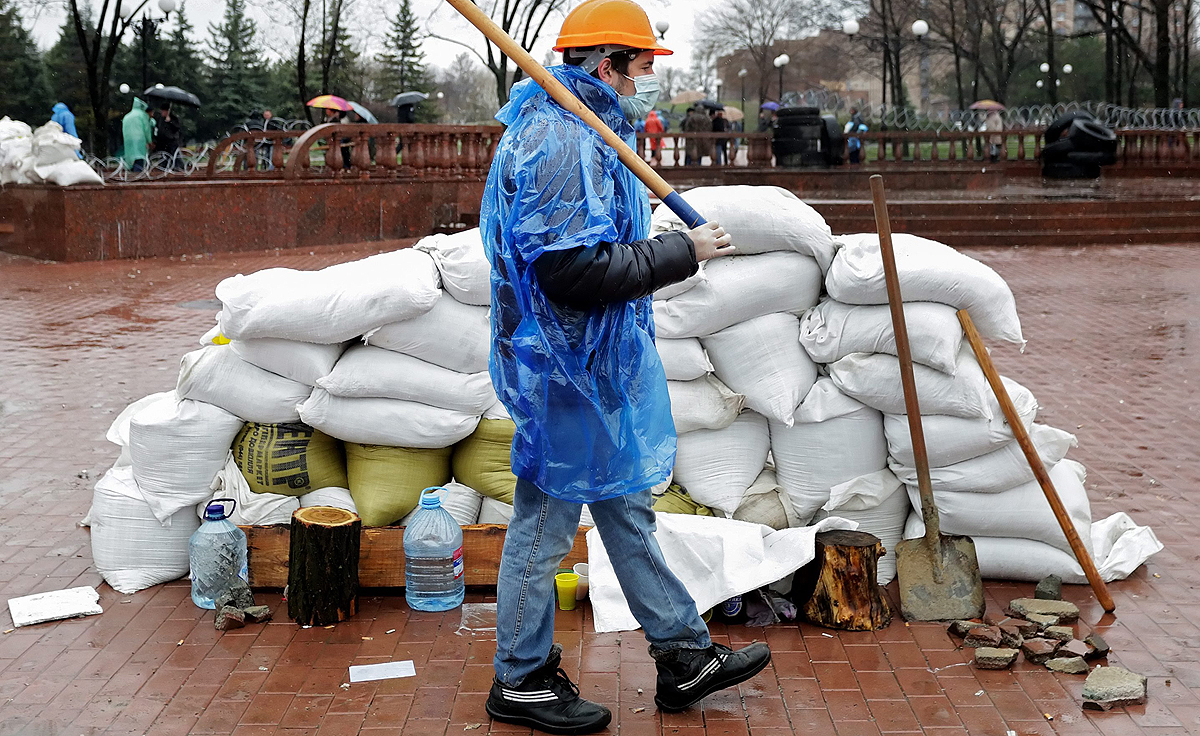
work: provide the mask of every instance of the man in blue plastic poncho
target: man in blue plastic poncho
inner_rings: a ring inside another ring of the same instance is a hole
[[[757,643],[738,651],[714,645],[689,593],[668,569],[656,541],[650,489],[670,477],[677,447],[664,372],[655,347],[650,293],[694,274],[700,261],[730,253],[730,237],[716,224],[648,239],[649,207],[647,191],[595,132],[559,105],[529,79],[514,86],[510,101],[496,117],[509,128],[498,145],[482,203],[481,226],[492,269],[492,379],[516,426],[511,462],[518,481],[498,578],[496,676],[485,708],[493,718],[553,733],[583,734],[603,729],[612,717],[607,708],[584,699],[560,668],[561,648],[554,643],[554,576],[563,557],[571,550],[583,503],[588,503],[631,610],[645,631],[658,671],[655,704],[667,712],[685,709],[709,694],[752,677],[770,661],[767,645]],[[644,10],[629,0],[589,0],[567,16],[556,46],[565,62],[550,71],[620,136],[634,144],[631,120],[641,118],[653,107],[659,89],[652,70],[655,54],[671,53],[657,44]]]

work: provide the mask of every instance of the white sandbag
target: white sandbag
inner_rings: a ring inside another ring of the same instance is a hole
[[[470,435],[479,423],[480,415],[452,411],[414,402],[383,398],[346,398],[333,396],[323,389],[317,388],[299,408],[300,418],[307,424],[333,437],[348,442],[410,448],[429,449],[448,447]]]
[[[747,489],[732,517],[737,520],[764,525],[778,530],[801,525],[795,514],[787,495],[779,484],[775,471],[767,467],[760,474],[753,484]]]
[[[460,373],[476,373],[487,370],[491,343],[489,309],[462,304],[454,299],[439,299],[432,309],[424,314],[405,321],[388,324],[364,335],[363,341],[367,344],[403,353]]]
[[[658,338],[655,342],[668,381],[690,381],[700,378],[714,370],[708,358],[700,341],[696,338],[668,339]]]
[[[716,375],[734,391],[746,396],[746,406],[774,421],[790,426],[793,422],[795,410],[817,380],[817,367],[804,351],[799,342],[799,320],[792,314],[774,313],[755,318],[720,331],[702,339],[702,343],[713,365]]]
[[[681,197],[711,222],[718,222],[732,237],[732,243],[740,253],[746,255],[776,251],[795,251],[815,258],[824,272],[830,266],[835,250],[832,234],[823,217],[789,190],[772,186],[730,185],[696,187],[681,193]],[[688,229],[679,217],[665,205],[660,205],[654,212],[651,223],[651,234]]]
[[[941,243],[904,233],[895,233],[893,243],[902,296],[905,302],[934,302],[968,310],[982,337],[1024,344],[1013,294],[1003,278],[987,265]],[[826,287],[832,299],[849,304],[888,304],[888,299],[877,233],[838,236],[842,244],[826,277]]]
[[[678,296],[654,304],[654,318],[658,337],[671,338],[707,336],[725,328],[764,315],[777,312],[801,313],[817,303],[821,290],[821,269],[813,258],[795,253],[775,252],[756,255],[729,256],[705,262],[706,279]]]
[[[993,392],[989,390],[987,395],[991,419],[974,419],[926,414],[921,419],[930,466],[935,467],[948,466],[992,452],[1013,441],[1014,436]],[[907,466],[915,465],[907,414],[885,414],[884,426],[890,456],[898,462]],[[1031,391],[1008,377],[1001,377],[1002,381],[1026,429],[1030,429],[1037,414],[1038,404]]]
[[[230,453],[225,466],[212,482],[209,499],[196,506],[196,516],[202,519],[207,504],[216,499],[231,498],[236,502],[228,518],[234,524],[251,526],[258,525],[290,524],[294,512],[301,507],[298,497],[267,493],[253,493]]]
[[[78,155],[81,147],[81,140],[64,132],[60,124],[54,121],[50,121],[33,131],[31,139],[31,153],[34,165],[40,167],[74,160],[79,161]]]
[[[210,487],[214,478],[225,466],[231,443],[244,424],[242,420],[225,410],[207,403],[189,400],[177,400],[173,394],[167,394],[135,414],[129,422],[129,443],[132,471],[138,487],[160,521],[165,521],[182,508],[193,506],[211,496]]]
[[[745,406],[745,396],[734,392],[713,375],[691,381],[666,381],[670,398],[672,415],[677,435],[702,429],[717,430],[730,426]]]
[[[157,584],[178,579],[189,573],[189,538],[201,523],[187,506],[168,516],[165,523],[160,522],[136,485],[131,466],[111,468],[95,485],[89,519],[93,561],[97,571],[112,588],[123,594],[130,594]]]
[[[674,481],[683,486],[697,503],[731,514],[737,509],[747,488],[751,486],[764,467],[771,446],[766,417],[746,410],[729,427],[717,430],[704,429],[678,435]]]
[[[60,186],[71,186],[83,184],[104,184],[103,178],[86,162],[77,158],[71,159],[48,165],[38,165],[33,168],[34,173],[45,183],[54,184]]]
[[[1039,541],[1068,552],[1070,547],[1037,480],[999,493],[935,492],[935,500],[940,513],[940,525],[942,533],[984,537],[1014,537]],[[1049,470],[1050,477],[1085,547],[1091,547],[1091,510],[1084,484],[1086,474],[1083,465],[1071,460],[1063,460]],[[924,534],[924,526],[918,514],[914,520],[911,516],[904,537],[911,538]],[[914,508],[920,509],[919,490],[908,485],[909,498]]]
[[[415,402],[480,416],[496,403],[497,399],[490,376],[486,371],[473,374],[458,373],[410,356],[381,348],[365,345],[359,345],[349,349],[338,362],[331,373],[317,382],[317,386],[336,396],[351,398],[389,398]]]
[[[997,493],[1034,480],[1034,473],[1018,443],[1014,440],[992,452],[948,466],[930,468],[931,487],[936,491],[988,493]],[[1076,438],[1071,433],[1045,425],[1034,424],[1030,430],[1030,437],[1044,465],[1049,467],[1063,460],[1070,448],[1077,446]],[[915,486],[918,482],[916,469],[891,459],[888,466],[904,483]]]
[[[1086,575],[1073,554],[1040,542],[1017,538],[975,537],[974,541],[981,572],[983,578],[1035,582],[1049,575],[1058,575],[1067,584],[1087,584]],[[1117,513],[1105,519],[1094,522],[1091,527],[1091,537],[1097,570],[1106,582],[1124,579],[1164,547],[1150,527],[1138,526],[1126,513]]]
[[[129,446],[130,442],[130,424],[133,417],[144,408],[159,401],[167,400],[174,401],[175,397],[174,391],[168,391],[149,395],[132,403],[119,413],[110,426],[106,433],[106,439],[120,448],[120,454],[113,467],[129,466],[131,462]]]
[[[487,497],[483,497],[478,519],[478,524],[494,524],[507,525],[512,516],[514,509],[512,505]]]
[[[499,400],[484,412],[482,418],[485,419],[503,419],[511,421],[511,416],[505,406]]]
[[[653,301],[658,301],[672,298],[681,294],[687,291],[705,280],[704,263],[701,262],[696,272],[686,279],[682,281],[663,287],[653,293]]]
[[[484,496],[471,488],[460,483],[452,482],[444,485],[443,491],[439,494],[442,506],[460,526],[473,525],[479,523],[479,518]],[[419,506],[396,523],[399,526],[407,526],[420,510]]]
[[[841,517],[858,523],[858,530],[870,533],[879,538],[885,551],[877,566],[877,581],[879,585],[887,585],[896,575],[895,546],[902,540],[906,522],[911,510],[910,501],[901,481],[888,470],[883,470],[837,485],[831,489],[829,500],[822,509],[817,518],[832,516]]]
[[[327,487],[312,491],[299,497],[299,503],[301,508],[316,506],[326,506],[343,509],[357,514],[358,510],[348,488]]]
[[[247,422],[270,423],[296,422],[300,419],[296,407],[308,398],[312,387],[259,368],[243,360],[227,345],[205,347],[186,354],[181,358],[181,367],[176,390],[179,398],[206,402],[225,409]]]
[[[442,286],[451,297],[464,304],[488,307],[490,303],[490,281],[491,267],[486,255],[479,227],[450,235],[438,234],[423,238],[413,248],[427,252],[433,257],[441,278]]]
[[[889,307],[885,305],[848,305],[827,298],[802,316],[799,340],[813,360],[819,363],[832,363],[852,353],[876,353],[897,354]],[[963,335],[954,307],[926,302],[906,302],[904,308],[912,358],[914,362],[953,374]]]
[[[970,349],[965,345],[960,349],[955,376],[921,365],[913,365],[913,372],[922,415],[944,415],[976,419],[991,419],[994,415],[987,399],[991,390],[981,369]],[[898,357],[884,354],[853,353],[828,366],[830,376],[840,390],[861,402],[886,414],[905,414],[905,404]]]
[[[347,346],[343,343],[325,344],[310,343],[274,338],[259,338],[231,341],[230,346],[234,353],[243,360],[257,367],[311,387],[316,385],[317,380],[329,374]]]
[[[859,477],[883,470],[887,465],[887,450],[880,413],[841,393],[829,378],[821,378],[815,384],[798,408],[794,425],[789,427],[779,422],[770,422],[771,450],[778,478],[789,498],[800,524],[807,523],[828,500],[833,487]]]
[[[359,336],[381,325],[413,318],[430,310],[441,295],[438,272],[433,259],[429,254],[411,249],[402,249],[314,271],[274,268],[224,279],[216,286],[216,296],[222,302],[221,323],[224,335],[231,340],[270,337],[318,343],[340,343]]]

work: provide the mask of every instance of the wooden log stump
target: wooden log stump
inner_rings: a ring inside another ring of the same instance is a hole
[[[289,616],[299,624],[312,626],[336,624],[355,614],[359,581],[358,571],[362,522],[356,514],[339,508],[315,506],[297,509],[293,514],[290,532],[290,545],[287,599]]]
[[[793,586],[793,600],[803,618],[812,623],[829,628],[850,631],[879,630],[889,625],[891,618],[890,607],[877,582],[878,559],[885,553],[878,537],[864,532],[845,530],[835,530],[816,534],[815,556],[812,562],[797,571]]]

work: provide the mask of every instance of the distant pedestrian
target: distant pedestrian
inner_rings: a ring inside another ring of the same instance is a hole
[[[331,108],[325,108],[325,123],[340,124],[349,124],[351,121],[348,111],[341,111]],[[341,149],[344,170],[350,170],[352,160],[351,153],[350,138],[343,138]]]
[[[148,160],[148,148],[154,133],[154,126],[147,112],[148,106],[146,102],[139,98],[134,97],[130,112],[125,115],[122,121],[123,150],[122,161],[134,171],[142,171]]]
[[[862,141],[859,135],[868,131],[868,126],[861,123],[853,130],[849,129],[852,122],[847,127],[847,132],[852,133],[847,139],[847,148],[849,156],[849,163],[854,164],[861,163],[862,147]]]
[[[698,107],[689,108],[687,116],[682,124],[682,128],[685,133],[711,132],[711,121],[702,113]],[[708,152],[708,140],[699,138],[688,138],[686,143],[685,166],[697,166],[702,165],[702,159]]]
[[[58,123],[65,133],[74,137],[79,138],[75,122],[75,117],[66,104],[62,102],[58,102],[53,107],[51,121]],[[78,151],[78,157],[83,158],[82,151]]]
[[[993,110],[988,113],[985,122],[985,129],[989,134],[989,146],[988,151],[989,159],[993,162],[999,161],[1001,154],[1001,148],[1004,143],[1004,137],[1002,133],[1004,126],[1003,118],[998,110]]]
[[[174,115],[169,102],[163,102],[157,112],[154,130],[154,151],[159,152],[165,152],[170,158],[170,164],[172,168],[176,168],[178,151],[182,144],[182,132],[180,120]]]
[[[647,116],[645,123],[645,132],[649,134],[662,133],[666,131],[662,120],[657,110],[652,110]],[[654,165],[661,165],[661,153],[663,142],[663,138],[650,138],[649,142],[651,153],[651,160]]]
[[[724,115],[724,110],[717,109],[713,111],[711,118],[711,131],[715,133],[726,133],[728,130],[728,122]],[[727,139],[723,138],[718,138],[713,141],[714,149],[713,165],[718,166],[725,166]]]

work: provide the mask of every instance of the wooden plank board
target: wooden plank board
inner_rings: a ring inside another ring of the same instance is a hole
[[[400,587],[404,585],[405,560],[403,550],[403,527],[377,527],[362,529],[359,571],[359,584],[364,588]],[[290,543],[290,525],[241,526],[247,535],[249,580],[253,588],[282,588],[287,584]],[[495,586],[506,529],[505,525],[472,525],[463,527],[466,585]],[[587,562],[586,529],[582,528],[576,534],[572,550],[562,562],[562,567],[570,567],[579,562]]]

